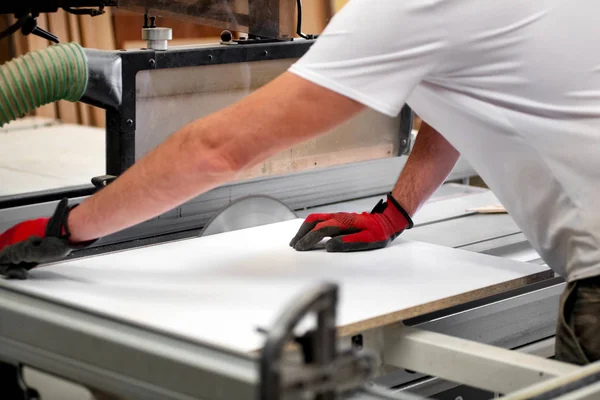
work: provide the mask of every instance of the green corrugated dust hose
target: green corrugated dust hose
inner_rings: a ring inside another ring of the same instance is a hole
[[[30,112],[43,105],[61,100],[67,100],[73,102],[79,101],[85,92],[88,80],[88,70],[87,59],[83,49],[79,44],[71,43],[52,46],[42,50],[31,52],[8,62],[0,67],[0,127],[8,122],[24,116]]]

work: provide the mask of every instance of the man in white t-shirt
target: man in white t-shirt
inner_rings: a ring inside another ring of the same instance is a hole
[[[593,47],[600,33],[598,0],[581,0],[575,4],[564,0],[402,0],[353,0],[335,17],[310,51],[284,74],[240,102],[182,128],[105,189],[72,210],[62,203],[52,219],[27,221],[0,235],[0,272],[13,277],[23,276],[22,270],[68,253],[71,248],[149,219],[235,177],[237,173],[282,150],[326,132],[367,107],[395,117],[406,102],[425,121],[408,162],[387,201],[366,214],[311,215],[291,243],[296,250],[309,250],[324,236],[334,237],[327,244],[328,251],[358,251],[384,247],[412,224],[411,217],[445,179],[461,153],[467,158],[497,195],[543,259],[569,282],[562,300],[557,333],[557,358],[581,364],[600,359],[600,219],[596,204],[600,194],[600,52]]]

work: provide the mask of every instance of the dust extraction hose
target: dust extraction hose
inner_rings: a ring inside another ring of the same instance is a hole
[[[0,127],[8,122],[24,116],[39,107],[60,100],[67,100],[73,102],[79,101],[86,91],[88,80],[88,70],[87,59],[82,47],[74,42],[68,44],[52,46],[45,49],[28,53],[5,64],[0,67]]]

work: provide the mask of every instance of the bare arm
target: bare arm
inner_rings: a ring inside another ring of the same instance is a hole
[[[110,234],[157,216],[200,194],[235,178],[237,173],[264,160],[280,151],[326,132],[364,109],[362,105],[341,95],[309,82],[290,73],[285,73],[264,87],[239,102],[205,118],[197,120],[182,128],[127,171],[109,186],[85,201],[70,214],[68,222],[73,241],[86,241]]]
[[[420,129],[413,149],[397,183],[393,190],[392,195],[405,209],[411,216],[415,214],[425,201],[435,192],[448,176],[455,165],[460,155],[449,142],[434,129],[424,122]]]

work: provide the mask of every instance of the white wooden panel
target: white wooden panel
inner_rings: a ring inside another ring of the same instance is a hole
[[[322,250],[298,253],[287,245],[303,221],[299,219],[276,224],[63,263],[33,270],[28,281],[0,281],[0,285],[10,286],[27,292],[172,334],[245,352],[261,348],[263,337],[255,331],[259,327],[268,327],[285,304],[304,289],[318,282],[333,281],[342,285],[338,322],[341,332],[347,334],[390,323],[462,302],[496,293],[523,284],[545,272],[545,267],[417,242],[399,240],[384,250],[346,254],[327,253]]]

